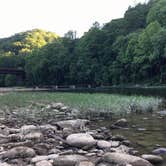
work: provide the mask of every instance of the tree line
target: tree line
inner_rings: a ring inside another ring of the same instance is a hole
[[[53,33],[40,30],[34,30],[14,35],[12,37],[0,40],[0,67],[12,67],[25,69],[26,73],[26,78],[25,85],[88,85],[88,84],[96,86],[107,85],[123,85],[138,84],[157,85],[166,83],[166,0],[151,0],[147,3],[139,4],[133,7],[129,7],[125,13],[123,18],[113,20],[101,26],[98,22],[95,22],[89,30],[80,38],[76,38],[76,34],[75,31],[70,31],[63,36],[65,37],[59,37]],[[13,79],[14,76],[0,76],[0,85],[6,85],[13,81],[14,84],[18,84]]]

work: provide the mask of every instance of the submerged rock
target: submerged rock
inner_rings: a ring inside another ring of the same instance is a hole
[[[154,164],[161,163],[163,162],[163,158],[161,156],[146,154],[145,154],[141,156],[143,159],[147,160],[152,163]]]
[[[95,139],[90,135],[85,133],[76,133],[78,134],[73,134],[69,135],[66,139],[67,143],[72,146],[81,147],[95,145],[96,143]]]
[[[139,157],[133,156],[128,154],[118,153],[107,153],[97,162],[99,163],[103,163],[101,162],[117,165],[124,165],[131,164],[133,166],[152,166],[152,164],[146,160],[143,159]]]
[[[125,119],[121,119],[117,120],[113,125],[115,126],[122,127],[127,127],[128,123],[129,122]]]

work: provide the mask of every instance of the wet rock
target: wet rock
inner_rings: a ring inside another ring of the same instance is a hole
[[[160,148],[153,150],[153,152],[151,153],[158,154],[164,155],[162,154],[166,155],[166,148]]]
[[[112,137],[111,140],[116,141],[120,141],[120,142],[125,140],[125,137],[121,135],[116,135]]]
[[[56,125],[63,129],[63,128],[67,128],[80,129],[84,129],[87,123],[88,125],[89,121],[90,120],[82,119],[77,119],[75,120],[70,120],[60,121],[56,123]]]
[[[166,110],[162,110],[164,111],[157,112],[158,114],[162,116],[166,116]]]
[[[63,155],[65,156],[60,156],[55,159],[54,158],[53,165],[54,166],[75,166],[76,164],[81,162],[82,161],[87,161],[89,160],[85,157],[80,155]]]
[[[126,146],[131,146],[131,142],[128,140],[124,140],[123,142],[122,140],[122,144]]]
[[[117,120],[113,125],[115,126],[122,127],[127,127],[128,123],[129,122],[125,119],[121,119]]]
[[[141,156],[143,159],[147,160],[153,164],[163,163],[161,162],[163,162],[163,158],[161,156],[146,154],[145,154]]]
[[[86,161],[82,161],[75,166],[95,166],[92,162]]]
[[[23,146],[19,147],[16,147],[9,150],[5,153],[3,154],[2,158],[6,159],[5,158],[11,159],[20,158],[34,157],[36,155],[34,150],[32,148],[26,147],[21,147]]]
[[[90,146],[96,144],[96,142],[94,138],[90,135],[85,133],[79,133],[75,134],[72,134],[67,137],[66,140],[69,145],[79,147]]]
[[[62,108],[63,106],[64,108],[64,104],[62,103],[52,103],[51,106],[51,108],[55,109],[59,109],[58,110]]]
[[[133,166],[152,166],[152,164],[146,160],[142,159],[142,158],[126,154],[120,153],[106,153],[98,162],[98,163],[102,162],[101,163],[103,162],[116,165],[116,164],[119,165],[125,165],[129,164]]]
[[[102,149],[106,149],[111,147],[111,143],[107,141],[101,140],[102,141],[97,141],[97,144],[98,148]]]
[[[52,165],[49,161],[45,160],[44,160],[42,161],[41,161],[35,164],[37,165],[34,166],[52,166]]]

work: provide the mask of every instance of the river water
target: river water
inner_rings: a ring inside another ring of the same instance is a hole
[[[113,135],[118,134],[125,136],[126,138],[132,142],[134,148],[139,151],[138,155],[145,154],[152,154],[152,151],[157,148],[161,147],[165,147],[166,149],[166,116],[160,116],[160,114],[152,114],[148,113],[150,114],[130,114],[125,117],[128,120],[129,124],[128,129],[117,129],[111,130],[113,134]],[[118,118],[114,118],[109,120],[99,120],[94,122],[94,126],[93,127],[103,126],[110,128],[111,124],[116,121],[119,117]],[[164,159],[164,163],[162,165],[162,166],[166,166],[166,155],[161,157],[165,158]]]

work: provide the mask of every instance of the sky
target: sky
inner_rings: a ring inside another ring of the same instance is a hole
[[[140,2],[142,3],[146,0],[0,0],[0,38],[10,36],[16,33],[33,29],[38,28],[45,30],[54,32],[61,36],[63,36],[67,31],[72,30],[76,30],[79,37],[90,28],[95,21],[98,21],[101,25],[110,21],[113,19],[123,17],[124,14],[128,7]]]

